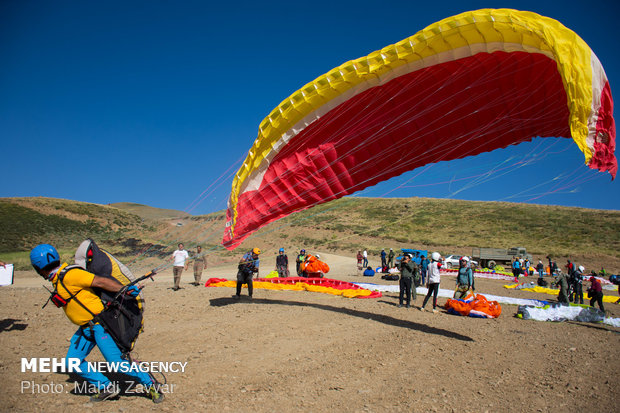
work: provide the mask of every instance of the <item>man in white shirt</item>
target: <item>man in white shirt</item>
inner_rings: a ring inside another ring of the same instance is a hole
[[[173,265],[174,286],[173,289],[175,291],[179,290],[179,286],[182,273],[184,269],[187,270],[187,260],[189,256],[182,243],[178,243],[178,249],[174,251],[172,255]]]

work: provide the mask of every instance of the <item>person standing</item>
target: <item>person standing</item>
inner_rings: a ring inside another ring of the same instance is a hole
[[[202,272],[207,268],[207,264],[206,255],[202,255],[202,247],[197,245],[197,250],[196,254],[194,258],[193,269],[195,282],[192,285],[196,286],[200,285],[201,281]]]
[[[383,250],[382,248],[381,255],[381,266],[382,272],[384,271],[387,266],[387,255],[384,248]]]
[[[539,278],[543,278],[544,266],[541,260],[539,260],[536,268],[538,272],[539,276]]]
[[[421,285],[425,285],[428,265],[430,263],[428,259],[423,255],[421,257],[420,267],[421,281]]]
[[[284,248],[280,248],[278,256],[276,258],[276,271],[278,272],[278,276],[281,278],[289,277],[288,261],[288,257],[285,253]]]
[[[362,268],[363,257],[361,251],[358,251],[356,258],[357,260],[357,267],[358,271],[361,271],[363,267]]]
[[[572,300],[576,305],[579,298],[579,304],[584,304],[583,295],[583,273],[586,269],[581,265],[576,269],[574,270],[571,278],[572,284],[573,298]]]
[[[515,278],[515,282],[518,282],[518,278],[521,272],[521,265],[519,257],[516,257],[513,262],[512,265],[512,269],[513,275]]]
[[[92,389],[98,389],[90,398],[90,402],[100,402],[117,397],[120,392],[119,386],[99,371],[92,371],[85,360],[96,345],[108,363],[118,365],[119,369],[142,385],[153,402],[158,403],[164,401],[164,394],[159,392],[150,375],[140,370],[139,366],[124,359],[118,345],[111,334],[107,332],[97,318],[105,309],[104,305],[96,290],[100,289],[117,294],[124,290],[124,295],[136,298],[141,290],[135,285],[126,288],[115,279],[99,276],[76,266],[69,267],[65,262],[61,266],[59,253],[51,244],[40,244],[31,250],[30,257],[31,263],[36,272],[46,280],[51,282],[55,289],[52,301],[63,310],[71,322],[79,326],[70,340],[70,344],[64,361],[76,359],[80,362],[76,373],[89,383]]]
[[[247,283],[248,289],[248,297],[251,299],[253,295],[253,275],[259,273],[259,256],[262,251],[258,248],[253,248],[252,250],[243,255],[243,256],[239,263],[238,268],[236,290],[236,294],[233,298],[240,299],[241,293],[242,285]]]
[[[395,254],[392,248],[390,248],[390,251],[388,255],[388,268],[392,268],[394,265],[394,260]]]
[[[554,285],[559,286],[560,290],[558,296],[558,302],[567,306],[569,302],[568,295],[568,283],[567,276],[561,272],[560,272],[556,279]]]
[[[594,277],[590,277],[591,286],[588,290],[588,295],[591,299],[590,302],[590,306],[593,307],[595,302],[598,303],[599,307],[603,312],[605,311],[603,303],[603,297],[602,286],[599,280]]]
[[[301,249],[296,259],[296,268],[297,276],[300,277],[302,276],[301,265],[301,264],[305,262],[306,257],[306,253],[305,249]]]
[[[184,245],[181,243],[178,244],[178,249],[174,251],[172,255],[173,265],[173,269],[174,285],[173,290],[177,292],[180,288],[180,281],[183,270],[187,270],[187,260],[189,256],[188,252],[184,249]]]
[[[363,263],[362,265],[364,268],[368,266],[368,257],[367,250],[365,249],[362,254],[363,258]]]
[[[458,273],[456,279],[456,286],[453,298],[458,299],[464,299],[468,294],[471,289],[473,293],[473,273],[471,269],[468,265],[469,258],[464,256],[460,258],[459,263],[459,268]]]
[[[415,263],[411,261],[411,257],[409,254],[405,254],[400,263],[399,268],[401,274],[400,278],[399,287],[399,301],[398,308],[402,307],[403,301],[404,296],[406,296],[406,308],[410,308],[412,288],[414,273],[417,269]]]
[[[428,279],[427,283],[427,287],[428,291],[424,299],[422,307],[420,309],[421,311],[425,311],[425,306],[431,295],[433,295],[433,313],[437,312],[436,308],[437,304],[437,297],[439,289],[440,279],[440,269],[442,265],[440,261],[442,256],[437,252],[433,252],[431,255],[431,261],[428,265],[427,272]]]

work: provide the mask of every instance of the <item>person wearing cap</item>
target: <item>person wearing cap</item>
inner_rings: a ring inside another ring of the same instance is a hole
[[[587,290],[589,298],[591,298],[590,302],[590,306],[593,307],[595,302],[598,303],[599,307],[603,312],[605,311],[603,303],[603,297],[602,286],[600,282],[597,278],[592,276],[590,277],[591,287]]]
[[[94,390],[89,402],[101,402],[118,397],[121,391],[119,384],[112,381],[100,371],[90,369],[86,358],[96,346],[107,362],[118,366],[124,373],[132,378],[134,384],[141,384],[154,403],[161,403],[165,397],[159,390],[149,374],[140,370],[138,366],[131,361],[124,358],[114,338],[104,327],[98,317],[105,309],[105,305],[97,291],[105,290],[111,293],[137,297],[141,290],[136,284],[126,288],[115,279],[96,275],[76,265],[72,266],[61,262],[57,249],[49,244],[39,244],[30,251],[30,259],[32,266],[39,275],[53,284],[55,290],[51,299],[56,306],[63,309],[68,319],[79,327],[70,340],[69,348],[63,362],[69,363],[70,360],[79,361],[78,369],[74,372],[89,383],[89,388]]]
[[[442,265],[441,261],[442,257],[438,252],[433,252],[431,255],[431,261],[428,265],[427,269],[427,273],[428,277],[426,286],[428,290],[426,295],[423,301],[422,307],[420,307],[420,311],[425,311],[425,306],[432,294],[433,298],[433,313],[437,313],[436,307],[437,305],[437,298],[439,289],[440,281],[440,270]]]
[[[259,256],[262,251],[258,248],[254,248],[245,254],[244,254],[238,266],[236,290],[236,294],[233,298],[239,299],[241,295],[242,284],[247,284],[248,288],[248,295],[251,300],[253,293],[253,275],[256,274],[258,278],[259,270]]]
[[[560,271],[557,276],[555,281],[553,285],[560,288],[558,296],[558,302],[564,305],[568,305],[569,302],[568,297],[568,280],[566,274]]]
[[[382,249],[380,256],[381,256],[381,264],[382,272],[387,266],[387,255],[385,251],[385,249]]]
[[[388,268],[392,268],[394,265],[394,260],[395,254],[392,248],[391,247],[388,256]]]
[[[459,268],[458,273],[456,279],[456,286],[453,298],[458,299],[464,299],[468,294],[471,289],[473,294],[473,274],[472,269],[468,266],[469,258],[464,256],[459,259]]]
[[[306,253],[305,249],[301,249],[296,259],[296,268],[297,276],[300,277],[302,276],[301,265],[301,264],[305,262],[306,257]]]
[[[284,248],[280,248],[278,256],[276,258],[276,266],[275,270],[278,272],[278,276],[281,278],[289,277],[288,261],[288,257],[285,253]]]
[[[579,267],[573,270],[572,276],[570,276],[572,287],[572,302],[576,304],[579,298],[579,304],[584,304],[583,295],[583,272],[586,271],[584,267],[580,265]]]
[[[544,266],[541,260],[539,260],[536,268],[538,272],[539,276],[539,278],[543,278]]]
[[[197,286],[201,284],[201,277],[203,272],[207,267],[207,261],[206,256],[202,252],[202,247],[198,244],[196,254],[193,258],[194,263],[193,264],[194,280],[193,286]]]

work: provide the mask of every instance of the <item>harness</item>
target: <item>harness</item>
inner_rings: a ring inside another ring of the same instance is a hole
[[[92,334],[92,329],[95,324],[100,324],[104,329],[113,339],[119,347],[124,355],[128,355],[131,348],[128,348],[127,344],[123,345],[123,341],[118,333],[118,329],[113,328],[112,324],[119,319],[120,313],[127,315],[127,311],[122,305],[118,305],[118,300],[109,301],[102,299],[102,303],[105,308],[98,314],[94,313],[76,297],[83,288],[73,295],[64,283],[64,278],[67,272],[73,269],[84,269],[78,265],[72,265],[64,268],[57,274],[58,282],[55,289],[46,303],[43,307],[51,300],[58,308],[65,307],[72,299],[91,315],[92,319],[80,327],[83,328],[90,328]],[[58,292],[58,284],[71,296],[67,299],[63,298]],[[91,335],[94,340],[94,334]]]

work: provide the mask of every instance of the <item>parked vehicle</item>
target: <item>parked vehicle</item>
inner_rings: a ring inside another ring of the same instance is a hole
[[[448,269],[452,268],[456,268],[459,267],[459,261],[462,256],[463,255],[450,255],[444,259],[444,264]],[[475,267],[479,266],[478,265],[478,262],[474,260],[471,260],[471,264]]]
[[[497,265],[509,266],[514,258],[517,257],[529,259],[531,263],[533,259],[531,254],[528,254],[525,247],[515,247],[507,249],[487,248],[476,248],[472,249],[472,258],[479,261],[483,268],[493,268]]]
[[[428,259],[428,251],[426,250],[421,250],[411,249],[403,248],[405,249],[401,249],[401,255],[395,258],[395,265],[399,265],[402,259],[405,254],[408,254],[412,256],[412,261],[418,264],[418,266],[421,262],[421,257],[424,256]]]

